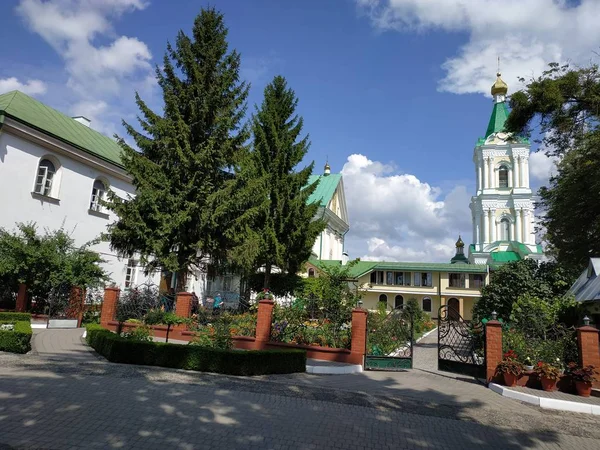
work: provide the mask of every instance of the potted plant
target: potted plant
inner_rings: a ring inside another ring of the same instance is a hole
[[[592,388],[592,383],[598,379],[595,376],[597,373],[594,366],[590,365],[584,367],[580,367],[573,363],[569,363],[569,372],[573,381],[574,381],[578,395],[585,397],[590,397]]]
[[[526,371],[532,371],[534,370],[534,366],[531,358],[529,356],[525,358],[524,369]]]
[[[523,372],[523,365],[517,361],[517,357],[514,351],[510,350],[505,353],[502,361],[498,364],[497,369],[497,373],[502,373],[504,378],[504,382],[506,386],[510,387],[515,386],[518,378]]]
[[[273,295],[268,288],[264,288],[262,291],[257,294],[256,299],[257,301],[264,300],[273,300]]]
[[[560,370],[556,367],[547,363],[539,362],[538,363],[534,370],[540,379],[542,385],[543,391],[551,391],[555,390],[556,384],[560,377]]]

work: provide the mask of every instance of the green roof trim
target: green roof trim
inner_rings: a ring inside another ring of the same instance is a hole
[[[90,154],[123,168],[121,160],[122,149],[116,141],[80,123],[68,116],[19,91],[11,91],[0,96],[0,116],[3,115],[40,131]]]
[[[502,263],[509,262],[518,261],[522,259],[520,255],[516,252],[512,251],[506,251],[502,252],[493,252],[490,254],[493,261],[497,263]]]
[[[496,102],[494,106],[488,125],[485,136],[485,138],[489,137],[491,134],[503,131],[509,112],[505,102]]]
[[[317,203],[323,207],[327,207],[333,196],[339,184],[342,177],[341,174],[332,174],[328,175],[311,175],[308,181],[308,185],[318,183],[316,188],[313,193],[309,196],[308,203]]]

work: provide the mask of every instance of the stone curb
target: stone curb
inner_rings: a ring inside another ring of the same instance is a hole
[[[362,373],[363,369],[362,365],[331,366],[312,366],[307,364],[306,369],[306,373],[317,374],[343,374]]]
[[[488,386],[491,390],[505,397],[510,398],[538,406],[545,409],[549,409],[581,413],[597,415],[600,415],[600,405],[594,405],[564,400],[541,397],[512,390],[504,386],[499,385],[495,383],[490,383]]]

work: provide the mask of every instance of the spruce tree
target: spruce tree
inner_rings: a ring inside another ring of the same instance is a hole
[[[194,22],[191,37],[180,31],[173,46],[168,44],[162,68],[156,67],[156,77],[162,92],[164,107],[162,115],[152,111],[136,92],[136,101],[141,113],[138,119],[141,131],[124,121],[123,125],[140,151],[134,149],[123,139],[119,139],[123,152],[123,163],[136,189],[135,197],[122,199],[113,194],[109,198],[109,207],[118,215],[118,221],[110,225],[108,235],[112,248],[129,257],[139,253],[148,271],[160,269],[178,273],[178,287],[182,287],[188,273],[196,267],[202,266],[207,259],[218,266],[225,260],[229,245],[227,228],[231,222],[232,201],[224,193],[245,148],[249,133],[248,127],[241,123],[245,114],[248,85],[239,78],[240,56],[235,50],[228,52],[227,31],[222,14],[213,9],[203,9]]]
[[[300,137],[304,120],[296,114],[298,100],[293,90],[289,88],[284,77],[277,75],[265,89],[263,102],[254,115],[252,121],[253,144],[239,175],[236,195],[243,198],[238,204],[245,202],[249,205],[239,217],[244,223],[244,231],[238,235],[238,243],[232,254],[232,259],[248,273],[264,268],[264,288],[268,288],[271,275],[275,267],[286,274],[295,274],[310,256],[314,242],[325,226],[325,221],[314,219],[319,207],[317,203],[307,203],[317,184],[306,186],[313,169],[314,163],[296,172],[297,166],[301,163],[309,148],[308,136]]]

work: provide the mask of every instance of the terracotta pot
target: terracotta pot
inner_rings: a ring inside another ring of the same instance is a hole
[[[549,379],[550,378],[541,377],[540,382],[541,380],[542,387],[544,391],[554,391],[556,387],[557,380]]]
[[[584,397],[590,397],[592,388],[592,384],[582,381],[575,381],[575,384],[578,395]]]
[[[518,376],[508,373],[504,373],[503,376],[505,385],[509,387],[514,387],[516,384]]]

